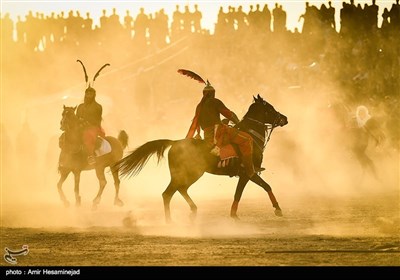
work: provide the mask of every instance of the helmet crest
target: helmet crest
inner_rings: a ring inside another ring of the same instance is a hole
[[[178,69],[178,73],[189,77],[197,81],[206,85],[203,90],[203,95],[206,95],[210,93],[215,94],[215,89],[214,89],[208,79],[206,83],[202,77],[201,79],[201,76],[192,71],[184,69]]]
[[[178,69],[178,71],[177,72],[181,74],[189,77],[201,83],[206,84],[206,83],[203,78],[202,78],[197,74],[192,71],[184,69]]]
[[[87,90],[89,89],[93,89],[95,92],[94,88],[91,87],[90,82],[88,84],[88,77],[86,69],[84,65],[81,60],[78,59],[77,62],[79,62],[82,66],[85,76],[85,80],[87,88]],[[111,66],[110,65],[109,63],[106,63],[98,70],[93,79],[92,84],[93,86],[94,84],[94,82],[99,75],[102,70],[107,66]]]

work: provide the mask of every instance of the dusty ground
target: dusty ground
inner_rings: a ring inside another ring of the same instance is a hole
[[[392,193],[372,196],[361,196],[350,198],[315,198],[312,202],[300,199],[282,207],[284,217],[275,217],[268,201],[257,199],[243,199],[239,209],[240,221],[236,222],[229,218],[229,208],[232,200],[219,199],[211,200],[198,200],[199,213],[196,221],[190,222],[187,205],[177,203],[171,204],[174,223],[170,225],[164,224],[161,200],[139,205],[134,211],[125,208],[103,207],[93,212],[89,206],[63,208],[57,204],[20,211],[16,209],[2,211],[1,247],[20,251],[23,245],[29,245],[29,254],[16,257],[18,261],[17,266],[400,266],[399,193]],[[123,221],[129,214],[131,224]],[[9,265],[3,258],[1,266]]]

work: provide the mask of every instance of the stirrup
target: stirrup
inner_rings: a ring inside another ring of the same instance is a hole
[[[255,172],[257,173],[261,173],[259,172],[265,171],[265,168],[261,167],[255,167]]]

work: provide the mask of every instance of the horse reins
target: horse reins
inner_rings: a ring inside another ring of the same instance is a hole
[[[280,120],[280,115],[282,115],[278,112],[277,111],[278,114],[270,128],[269,124],[265,124],[255,119],[248,117],[245,118],[253,122],[254,122],[259,125],[262,125],[267,133],[268,137],[266,138],[254,130],[252,129],[248,129],[248,130],[252,135],[258,139],[264,144],[262,148],[257,142],[254,142],[258,148],[262,151],[264,151],[265,148],[270,139],[272,132],[273,131],[275,127],[277,127]]]
[[[72,129],[71,126],[70,122],[75,120],[71,119],[71,118],[67,112],[63,117],[61,122],[64,127],[64,132],[67,133]],[[75,154],[80,153],[83,148],[83,146],[82,145],[78,145],[77,149],[70,151],[70,153]],[[70,142],[65,140],[65,142]],[[66,139],[65,133],[64,136]],[[71,146],[76,146],[74,145],[73,145]],[[67,120],[69,121],[66,121]]]

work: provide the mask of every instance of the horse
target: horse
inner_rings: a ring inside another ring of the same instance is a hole
[[[275,197],[269,184],[262,179],[258,173],[250,179],[245,172],[239,160],[232,160],[231,163],[221,165],[220,157],[210,153],[211,148],[203,139],[190,138],[188,139],[175,140],[163,139],[149,141],[135,149],[114,165],[119,170],[122,177],[130,177],[138,174],[148,161],[152,155],[156,154],[159,162],[164,156],[165,150],[170,147],[168,154],[168,162],[171,179],[170,183],[162,194],[164,206],[165,220],[167,224],[171,222],[170,201],[177,190],[183,197],[190,207],[191,211],[190,217],[192,220],[196,217],[197,211],[197,207],[191,198],[188,193],[188,188],[198,180],[205,172],[216,175],[238,176],[239,178],[231,208],[230,217],[236,220],[239,220],[237,213],[238,206],[244,189],[246,185],[250,180],[265,190],[268,194],[274,208],[275,215],[282,216],[282,211]],[[253,97],[253,101],[243,118],[235,127],[241,131],[247,132],[253,139],[253,159],[255,167],[261,167],[263,156],[263,152],[274,128],[288,124],[287,117],[275,110],[273,106],[266,101],[258,94],[257,97]]]
[[[92,165],[87,164],[87,156],[83,145],[81,124],[75,113],[77,107],[70,107],[63,105],[62,118],[60,122],[60,128],[63,132],[59,139],[59,146],[61,149],[58,168],[60,178],[57,184],[58,192],[62,202],[68,207],[69,203],[64,194],[62,187],[63,183],[71,172],[74,174],[74,187],[76,206],[81,206],[81,198],[79,192],[80,176],[82,171],[90,170],[94,169],[99,182],[99,190],[93,201],[93,209],[95,209],[99,203],[104,189],[107,183],[105,176],[105,168],[110,167],[114,182],[115,192],[114,205],[121,206],[124,204],[119,197],[120,181],[118,170],[112,165],[123,157],[123,152],[128,144],[128,136],[125,130],[121,130],[116,138],[111,136],[105,137],[109,144],[108,149],[110,146],[112,150],[96,157],[96,163]]]

